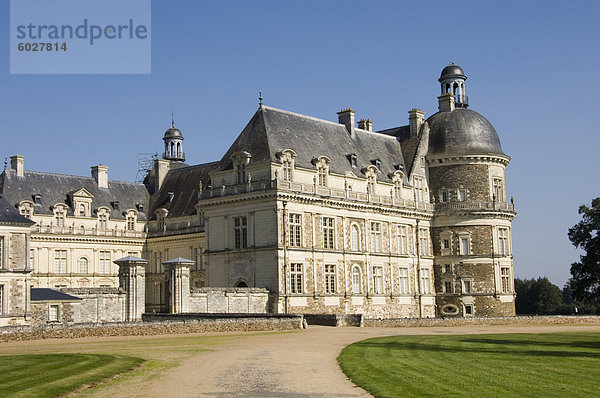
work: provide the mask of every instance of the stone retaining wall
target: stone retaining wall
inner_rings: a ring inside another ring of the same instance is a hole
[[[269,309],[269,293],[267,289],[261,288],[192,288],[189,298],[189,311],[197,313],[267,313]]]
[[[600,316],[516,316],[518,317],[478,318],[449,318],[443,319],[427,318],[417,319],[413,318],[397,319],[363,319],[363,326],[368,327],[445,327],[475,325],[499,325],[524,324],[600,324]]]
[[[49,325],[41,327],[27,327],[23,326],[2,328],[0,332],[0,342],[62,338],[104,337],[115,336],[143,336],[176,334],[218,332],[261,331],[277,331],[302,329],[302,316],[273,317],[267,316],[261,317],[247,316],[245,317],[227,317],[208,319],[192,319],[172,320],[160,322],[128,323],[120,323],[97,325],[76,325],[68,327],[60,325]]]

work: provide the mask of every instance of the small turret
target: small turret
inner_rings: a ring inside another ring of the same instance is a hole
[[[465,82],[467,78],[464,73],[463,69],[452,62],[443,69],[439,79],[438,80],[441,84],[441,92],[442,96],[449,93],[454,94],[455,104],[456,108],[467,108],[469,104],[465,89]]]

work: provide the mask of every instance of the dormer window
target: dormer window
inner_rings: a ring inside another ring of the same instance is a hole
[[[86,208],[85,204],[81,203],[83,204],[79,204],[79,207],[78,214],[81,218],[82,217],[86,216]]]
[[[98,229],[104,230],[108,229],[109,209],[105,207],[101,207],[103,208],[98,209]]]
[[[126,214],[126,227],[127,231],[135,231],[135,227],[137,219],[137,215],[134,210],[129,210]]]
[[[295,150],[287,149],[282,151],[280,155],[280,159],[282,163],[283,177],[283,181],[291,182],[293,178],[293,174],[294,166],[296,155]]]
[[[42,195],[40,194],[34,194],[33,196],[33,200],[34,204],[39,205],[43,204],[42,203]]]
[[[330,159],[326,156],[322,156],[317,159],[314,162],[317,168],[317,182],[316,180],[318,186],[323,186],[323,187],[327,186],[327,179],[329,172]]]
[[[374,159],[376,160],[372,160],[371,163],[376,166],[378,170],[381,171],[381,161],[378,159]]]
[[[24,201],[19,204],[19,210],[20,214],[28,218],[32,218],[34,211],[34,205],[32,202],[28,201]]]
[[[232,153],[231,157],[235,174],[236,182],[238,184],[243,184],[247,182],[246,168],[250,161],[251,157],[250,153],[243,151]]]
[[[137,203],[137,208],[138,212],[142,213],[143,211],[144,213],[144,205],[140,203],[138,205]]]
[[[376,178],[378,170],[374,165],[370,165],[365,172],[365,173],[367,180],[367,193],[370,195],[375,195],[375,188]]]
[[[64,227],[65,225],[66,213],[66,206],[62,204],[58,204],[53,207],[54,215],[54,222],[57,227]]]
[[[119,210],[119,202],[117,201],[115,201],[111,203],[112,205],[113,210]]]
[[[401,164],[394,164],[394,169],[396,170],[400,170],[400,171],[404,169],[404,166]]]
[[[357,167],[357,156],[356,154],[352,154],[348,156],[351,166],[352,167]]]

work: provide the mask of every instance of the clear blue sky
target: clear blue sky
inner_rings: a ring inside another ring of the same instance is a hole
[[[417,106],[430,115],[437,110],[438,79],[441,69],[452,60],[463,67],[468,77],[467,90],[472,108],[487,117],[497,129],[505,152],[513,158],[507,172],[508,196],[514,196],[518,214],[512,227],[516,277],[547,276],[560,286],[568,279],[570,265],[579,255],[567,239],[567,229],[579,220],[578,206],[600,195],[599,124],[600,5],[599,1],[459,1],[386,1],[152,1],[152,73],[148,75],[9,75],[9,1],[0,4],[0,31],[4,37],[0,54],[0,119],[3,123],[0,156],[25,155],[25,168],[89,176],[89,166],[100,163],[108,165],[111,179],[134,180],[137,169],[137,153],[162,150],[162,134],[169,125],[171,108],[175,108],[176,124],[182,131],[188,164],[218,160],[257,109],[257,91],[262,88],[265,104],[334,121],[339,109],[351,106],[359,118],[370,117],[378,129],[407,124],[407,110]]]

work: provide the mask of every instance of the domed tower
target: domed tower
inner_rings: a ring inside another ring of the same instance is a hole
[[[185,155],[182,144],[183,138],[181,131],[174,126],[174,120],[172,119],[171,127],[167,129],[164,135],[163,140],[165,144],[165,150],[163,156],[164,159],[172,161],[176,161],[185,162]]]
[[[515,316],[513,276],[513,260],[511,246],[511,223],[515,214],[512,200],[507,203],[505,170],[511,158],[503,152],[497,132],[489,121],[478,113],[467,108],[464,83],[467,77],[458,65],[451,64],[443,69],[440,80],[443,94],[439,97],[439,111],[427,119],[429,134],[427,160],[431,195],[435,205],[435,213],[432,225],[432,239],[434,243],[437,315],[442,317],[461,316]]]

